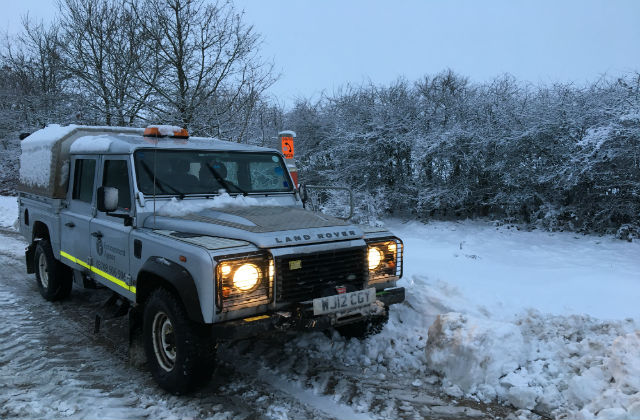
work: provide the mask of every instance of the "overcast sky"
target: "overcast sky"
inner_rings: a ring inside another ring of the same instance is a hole
[[[519,79],[533,82],[574,81],[578,83],[594,80],[605,73],[611,75],[640,70],[640,0],[620,0],[597,1],[588,0],[482,1],[372,0],[235,0],[236,8],[245,10],[245,20],[264,36],[262,55],[273,60],[282,77],[268,92],[284,104],[290,105],[297,96],[318,97],[322,90],[329,92],[346,83],[388,83],[402,76],[412,80],[449,68],[476,81],[490,80],[498,74],[510,73]],[[47,19],[54,14],[54,2],[41,0],[3,0],[1,23],[11,32],[18,31],[20,16],[28,11],[33,17]]]

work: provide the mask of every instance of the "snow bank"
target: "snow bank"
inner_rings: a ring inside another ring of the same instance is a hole
[[[174,197],[168,202],[157,209],[157,214],[163,216],[181,216],[189,214],[197,213],[203,210],[215,208],[223,208],[229,206],[243,207],[254,206],[276,206],[280,205],[275,199],[259,199],[251,197],[247,197],[240,195],[232,196],[226,192],[221,190],[218,196],[211,199],[183,200],[178,200]]]
[[[0,196],[0,227],[5,228],[17,228],[18,216],[18,208],[17,197],[11,196]]]
[[[519,329],[513,324],[473,318],[457,313],[449,313],[439,316],[429,329],[429,335],[427,351],[427,362],[430,367],[444,374],[449,382],[459,389],[468,392],[476,389],[479,384],[488,395],[488,400],[495,397],[496,393],[491,390],[500,386],[499,380],[522,365],[525,360],[526,354],[524,339]]]
[[[428,340],[423,344],[426,374],[432,371],[439,374],[445,391],[456,397],[464,395],[486,401],[497,399],[525,410],[536,409],[554,416],[566,415],[570,418],[638,418],[640,349],[637,343],[639,321],[636,296],[640,296],[640,259],[640,243],[617,240],[611,236],[577,235],[572,233],[535,231],[529,232],[482,222],[434,222],[426,225],[414,222],[404,224],[393,221],[386,223],[405,243],[405,277],[399,284],[406,287],[407,303],[411,308],[399,324],[393,314],[407,312],[403,305],[394,306],[389,327],[398,330],[386,339],[394,341],[399,361],[408,359],[401,351],[415,351],[402,336],[401,328],[405,328],[405,335],[422,334],[428,329]],[[420,359],[410,355],[410,364]]]
[[[639,418],[640,338],[636,321],[624,318],[637,315],[637,298],[640,294],[638,244],[616,240],[611,237],[585,236],[569,233],[529,232],[477,222],[400,223],[393,221],[386,223],[405,243],[405,277],[397,284],[406,288],[406,302],[392,307],[389,322],[380,334],[361,341],[334,336],[329,338],[319,333],[301,335],[293,339],[285,350],[293,366],[309,357],[327,360],[327,365],[337,360],[381,380],[393,375],[411,377],[415,388],[440,380],[445,392],[456,398],[465,397],[486,401],[498,400],[523,410],[525,417],[535,416],[528,410],[572,418]],[[290,372],[281,373],[295,379]]]
[[[50,183],[51,177],[52,153],[52,145],[61,138],[72,132],[76,127],[75,125],[63,126],[52,124],[43,129],[37,131],[29,136],[21,142],[22,152],[20,158],[20,182],[29,186],[47,187]]]
[[[476,397],[486,402],[496,398],[521,409],[538,410],[556,416],[565,415],[583,418],[638,418],[640,414],[640,332],[632,320],[607,322],[584,316],[548,316],[532,310],[510,322],[500,322],[453,313],[440,315],[429,329],[426,351],[427,366],[443,376],[443,386],[451,395]]]

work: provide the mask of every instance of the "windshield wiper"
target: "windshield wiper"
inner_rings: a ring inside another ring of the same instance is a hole
[[[168,193],[169,191],[162,186],[161,183],[170,189],[182,199],[184,198],[185,194],[166,182],[161,180],[155,176],[153,172],[145,162],[141,161],[142,166],[145,171],[153,181],[155,186],[161,189],[163,192]]]
[[[249,194],[247,192],[238,186],[234,183],[230,181],[223,179],[217,171],[208,163],[208,162],[204,164],[214,177],[219,184],[229,193],[231,192],[229,187],[233,187],[239,192],[246,196]]]

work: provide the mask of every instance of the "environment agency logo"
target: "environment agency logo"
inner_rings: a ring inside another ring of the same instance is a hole
[[[102,239],[100,238],[98,238],[96,242],[96,251],[98,255],[102,256],[103,252],[103,246]]]

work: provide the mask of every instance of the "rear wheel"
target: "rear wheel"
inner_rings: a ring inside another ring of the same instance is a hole
[[[350,324],[345,325],[335,328],[338,333],[344,337],[362,339],[380,333],[388,321],[389,317],[387,312],[384,316],[378,316]]]
[[[47,240],[38,240],[34,255],[34,262],[36,277],[41,295],[48,301],[55,301],[68,297],[72,288],[72,270],[54,258],[52,247]]]
[[[175,295],[164,289],[157,289],[151,293],[145,306],[143,322],[143,332],[145,352],[149,368],[156,382],[164,389],[176,395],[188,393],[207,383],[211,377],[215,367],[215,343],[208,328],[189,320],[182,305]]]

